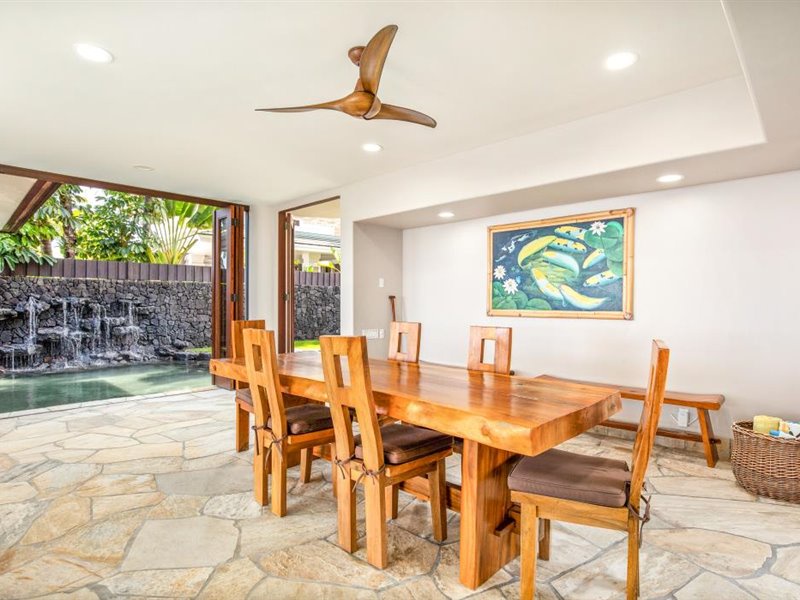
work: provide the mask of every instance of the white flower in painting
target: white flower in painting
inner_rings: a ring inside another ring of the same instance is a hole
[[[495,268],[494,273],[494,278],[500,280],[504,278],[506,274],[506,270],[504,266],[500,265]]]
[[[505,292],[509,295],[515,294],[518,290],[518,286],[517,282],[513,279],[508,279],[504,281],[503,285]]]
[[[600,236],[604,233],[607,227],[606,222],[597,221],[592,223],[590,227],[591,232],[596,235]]]

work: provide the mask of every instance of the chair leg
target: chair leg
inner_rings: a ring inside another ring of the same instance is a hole
[[[385,500],[387,513],[389,520],[398,518],[399,490],[398,485],[392,485],[385,488],[386,499]]]
[[[541,526],[538,556],[539,560],[548,561],[550,558],[550,547],[551,525],[550,519],[541,519]]]
[[[300,482],[305,483],[309,483],[311,476],[311,467],[313,459],[313,448],[305,448],[300,451]]]
[[[236,452],[241,452],[247,450],[249,446],[250,420],[250,413],[244,409],[242,407],[238,400],[235,404],[235,448]]]
[[[254,492],[254,499],[262,506],[268,505],[268,483],[270,471],[270,465],[268,461],[265,461],[265,455],[263,441],[263,437],[259,431],[256,435],[261,439],[256,439],[256,450],[254,451],[253,462]],[[259,447],[261,450],[260,454],[258,451]]]
[[[626,596],[627,600],[637,600],[639,596],[639,524],[637,520],[633,518],[628,518],[628,551]]]
[[[353,554],[357,549],[356,508],[356,497],[352,489],[348,467],[341,469],[334,467],[333,475],[337,482],[335,485],[337,501],[337,515],[338,539],[340,547],[346,551]]]
[[[384,569],[388,563],[386,512],[386,502],[383,475],[376,477],[365,477],[363,481],[365,494],[367,558],[368,562],[377,568]]]
[[[338,488],[339,479],[337,471],[338,470],[334,462],[335,458],[335,444],[330,444],[331,469],[332,491],[334,498],[336,498],[338,494],[337,492]]]
[[[283,454],[287,448],[283,446],[283,452],[280,451],[278,445],[274,445],[272,451],[272,486],[270,502],[272,511],[276,516],[281,517],[285,516],[286,512],[287,492],[287,469]]]
[[[535,592],[537,549],[539,534],[537,507],[524,501],[521,506],[520,557],[521,564],[520,581],[520,600],[534,600]]]
[[[719,457],[716,445],[712,440],[714,436],[713,428],[710,419],[709,413],[707,409],[697,409],[698,421],[700,427],[701,435],[703,439],[703,446],[708,466],[713,468],[717,463]]]
[[[446,469],[445,460],[441,460],[437,462],[435,470],[431,471],[428,475],[434,539],[441,542],[447,539],[447,518],[446,495]]]

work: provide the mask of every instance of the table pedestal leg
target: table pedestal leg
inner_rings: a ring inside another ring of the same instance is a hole
[[[508,509],[511,505],[510,496],[507,484],[507,477],[513,462],[514,454],[465,439],[463,448],[462,463],[460,544],[460,582],[471,590],[478,587],[519,554],[519,535],[508,528],[500,535],[494,531],[505,521]]]

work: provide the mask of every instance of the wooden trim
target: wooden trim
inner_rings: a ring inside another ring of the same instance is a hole
[[[49,172],[8,165],[0,164],[0,173],[24,177],[48,180],[59,185],[67,183],[147,196],[186,201],[219,207],[225,207],[233,205],[244,206],[230,201],[211,199],[183,194],[103,181],[82,177]]]
[[[15,233],[53,194],[60,186],[62,183],[40,178],[35,181],[0,232],[7,233]]]
[[[287,219],[291,220],[291,212],[340,199],[338,195],[319,200],[310,202],[279,211],[278,216],[278,284],[277,296],[278,316],[278,332],[277,345],[279,353],[293,352],[294,323],[293,296],[294,286],[293,279],[293,251],[289,254],[288,249],[289,242],[294,245],[293,234],[290,241],[287,237],[288,230],[285,226]],[[288,300],[284,300],[284,293],[290,294]],[[292,307],[292,311],[287,311],[287,307]]]
[[[619,320],[633,320],[633,291],[634,225],[635,209],[631,208],[603,211],[538,220],[491,226],[487,227],[487,253],[486,257],[487,271],[486,298],[487,316],[550,318],[585,318]],[[496,309],[492,308],[493,266],[491,262],[494,233],[526,227],[548,227],[579,222],[608,219],[623,218],[625,234],[625,257],[623,263],[623,285],[622,310],[614,312],[608,311],[576,311],[543,310],[531,311]]]

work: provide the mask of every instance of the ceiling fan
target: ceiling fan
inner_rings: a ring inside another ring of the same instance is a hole
[[[420,112],[407,108],[382,103],[377,96],[377,92],[383,69],[390,47],[398,29],[397,25],[388,25],[376,33],[366,46],[355,46],[348,51],[348,57],[359,69],[359,76],[353,92],[341,99],[306,106],[256,109],[257,111],[278,112],[302,112],[321,109],[336,110],[357,118],[368,120],[377,119],[386,119],[410,122],[434,128],[437,123],[433,118]]]

